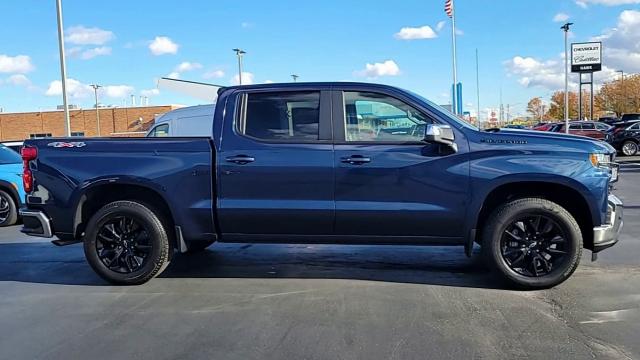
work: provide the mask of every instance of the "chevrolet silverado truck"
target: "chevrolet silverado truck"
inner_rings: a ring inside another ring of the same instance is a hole
[[[212,119],[201,137],[79,138],[27,140],[22,151],[26,204],[21,211],[24,234],[56,238],[55,245],[82,243],[88,264],[104,279],[114,284],[141,284],[160,274],[175,254],[202,250],[214,242],[449,245],[464,247],[469,257],[475,242],[492,268],[516,287],[534,289],[554,286],[566,280],[577,267],[584,247],[594,254],[616,243],[622,226],[623,204],[610,191],[619,174],[614,149],[606,143],[572,135],[503,129],[481,131],[414,93],[384,85],[352,83],[292,83],[226,87],[219,90]]]

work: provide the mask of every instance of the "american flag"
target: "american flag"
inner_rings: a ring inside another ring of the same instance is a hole
[[[445,11],[447,15],[451,18],[452,17],[454,12],[453,5],[453,0],[446,0],[445,3]]]

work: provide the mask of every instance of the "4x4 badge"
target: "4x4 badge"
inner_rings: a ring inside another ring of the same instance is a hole
[[[47,145],[56,148],[78,148],[86,146],[87,145],[83,142],[52,142]]]

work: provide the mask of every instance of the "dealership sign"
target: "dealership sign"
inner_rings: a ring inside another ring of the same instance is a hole
[[[593,42],[589,43],[575,43],[571,45],[571,72],[588,73],[593,73],[591,72],[601,71],[602,67],[602,44],[599,42]]]

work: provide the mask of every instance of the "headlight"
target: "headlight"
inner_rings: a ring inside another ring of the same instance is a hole
[[[611,163],[610,160],[610,156],[606,154],[598,153],[593,153],[591,154],[590,155],[590,160],[593,166],[596,167],[609,167]]]

